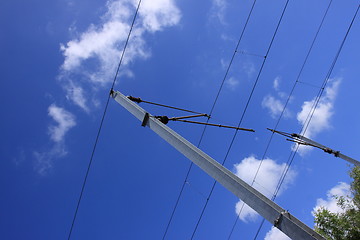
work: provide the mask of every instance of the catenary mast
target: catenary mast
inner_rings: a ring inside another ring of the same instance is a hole
[[[111,91],[111,97],[142,122],[142,126],[147,126],[181,153],[227,189],[234,194],[276,227],[292,239],[311,240],[319,240],[324,238],[285,210],[259,192],[209,156],[149,113],[118,91]]]

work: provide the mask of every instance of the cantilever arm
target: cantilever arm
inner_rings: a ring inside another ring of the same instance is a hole
[[[318,148],[322,150],[327,153],[331,154],[335,156],[343,159],[357,166],[360,166],[360,162],[354,159],[343,154],[338,151],[332,149],[303,136],[299,134],[293,133],[292,134],[271,129],[267,128],[274,133],[277,133],[284,136],[291,138],[286,140],[292,141],[298,144],[310,146]]]

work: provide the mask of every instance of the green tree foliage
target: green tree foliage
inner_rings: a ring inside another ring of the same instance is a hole
[[[324,208],[318,209],[315,213],[315,230],[322,235],[327,239],[342,240],[360,240],[360,167],[356,167],[351,170],[350,175],[353,180],[351,184],[351,196],[348,196],[348,198],[341,196],[335,196],[337,200],[337,205],[345,211],[342,213],[333,213]]]

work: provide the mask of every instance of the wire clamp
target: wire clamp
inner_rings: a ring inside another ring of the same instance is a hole
[[[166,125],[169,121],[169,118],[166,116],[155,116],[155,118],[159,120],[161,122]]]
[[[114,91],[113,88],[111,88],[109,93],[111,97],[115,98],[117,96],[117,92]]]
[[[132,101],[137,103],[141,103],[142,101],[143,100],[139,97],[137,98],[132,96],[128,96],[127,98]]]

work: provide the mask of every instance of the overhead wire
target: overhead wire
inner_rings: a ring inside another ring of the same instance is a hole
[[[304,135],[310,123],[318,104],[323,93],[329,80],[338,58],[341,52],[348,35],[359,11],[360,5],[358,5],[358,7],[347,30],[347,31],[342,41],[340,46],[334,59],[327,74],[323,84],[319,92],[318,96],[316,100],[312,111],[309,118],[304,122],[307,122],[306,126],[302,130],[299,134],[300,134]]]
[[[285,112],[289,102],[292,97],[294,91],[296,87],[299,82],[300,77],[311,53],[319,33],[322,27],[332,2],[332,0],[330,0],[330,1],[323,16],[321,21],[318,27],[315,35],[312,41],[309,49],[303,62],[299,72],[293,85],[290,92],[288,97],[281,112],[277,121],[275,125],[274,130],[276,130]],[[251,186],[253,186],[258,174],[269,148],[273,138],[274,133],[272,133],[267,144],[254,177]],[[244,206],[244,203],[243,203],[231,229],[228,239],[230,239],[232,235],[239,218]]]
[[[307,117],[304,124],[299,132],[299,134],[305,135],[306,132],[309,126],[315,112],[322,96],[325,89],[329,81],[334,68],[337,62],[339,56],[342,50],[347,38],[350,31],[357,16],[358,12],[360,8],[360,5],[358,5],[357,9],[354,15],[345,35],[340,45],[331,65],[327,74],[323,82],[322,88],[321,88]],[[287,173],[288,169],[287,169],[283,177],[282,178],[280,183],[274,195],[275,198],[277,194],[278,193],[281,186]],[[298,143],[297,146],[295,153],[296,153],[300,145]],[[294,157],[293,156],[291,161],[292,162]]]
[[[110,97],[110,93],[107,98],[107,100],[104,109],[100,123],[95,140],[91,154],[90,158],[85,175],[81,189],[74,214],[69,232],[68,236],[68,240],[70,240],[73,230],[76,219],[85,188],[89,174],[95,152],[102,128],[107,111],[109,103]],[[141,0],[139,0],[134,16],[132,20],[131,26],[126,40],[124,46],[120,59],[119,63],[117,67],[115,75],[113,81],[112,80],[111,91],[112,91],[115,85],[118,75],[121,66],[123,61],[124,56],[133,28],[141,3]]]
[[[317,108],[324,91],[329,81],[335,66],[337,62],[341,52],[349,34],[355,20],[358,14],[360,7],[360,5],[358,5],[357,9],[355,12],[350,24],[344,37],[333,60],[333,61],[326,76],[323,83],[323,86],[320,91],[314,105],[313,106],[311,111],[310,111],[308,120],[301,129],[299,133],[300,134],[304,135],[306,132]],[[279,190],[279,189],[286,175],[286,173],[284,177],[283,177],[279,187],[278,186],[277,190],[275,194],[275,198]],[[300,145],[297,145],[297,150],[299,146]]]
[[[231,59],[229,63],[224,76],[218,90],[212,106],[210,110],[209,115],[211,117],[224,84],[234,60],[236,55],[238,51],[239,46],[244,34],[253,11],[256,1],[257,0],[254,0],[240,35],[234,51],[232,55]],[[181,187],[176,201],[172,211],[165,230],[162,239],[164,240],[166,236],[177,208],[184,190],[185,186],[188,181],[189,176],[193,166],[193,163],[191,162],[186,173],[185,178]],[[200,146],[206,130],[208,126],[205,126],[202,132],[198,143],[197,146],[198,147]],[[209,117],[207,121],[208,122],[209,121]]]
[[[287,0],[285,4],[280,17],[276,26],[275,30],[268,47],[264,58],[253,86],[247,101],[244,109],[240,118],[239,122],[237,126],[240,127],[246,113],[251,100],[261,75],[268,56],[271,49],[281,23],[288,5],[289,1],[290,0]],[[193,239],[207,207],[209,201],[215,188],[217,181],[214,181],[214,182],[202,210],[192,234],[191,239]],[[222,165],[224,165],[231,150],[235,140],[238,131],[236,130],[233,136],[224,158],[222,162]]]
[[[304,123],[299,133],[305,134],[308,128],[315,111],[316,111],[317,107],[319,103],[323,93],[329,81],[334,68],[337,62],[339,56],[341,52],[349,33],[358,13],[360,6],[359,4],[358,7],[355,13],[344,37],[332,62],[332,63],[326,75],[321,88],[307,117],[307,119]],[[294,160],[295,156],[298,151],[300,145],[298,144],[297,143],[295,150],[291,151],[290,154],[288,161],[282,174],[280,178],[277,186],[271,199],[272,200],[274,201],[278,194],[283,183],[292,164]],[[263,219],[258,229],[254,238],[255,239],[256,239],[263,225],[264,221],[264,219]],[[330,2],[329,6],[332,3]]]

